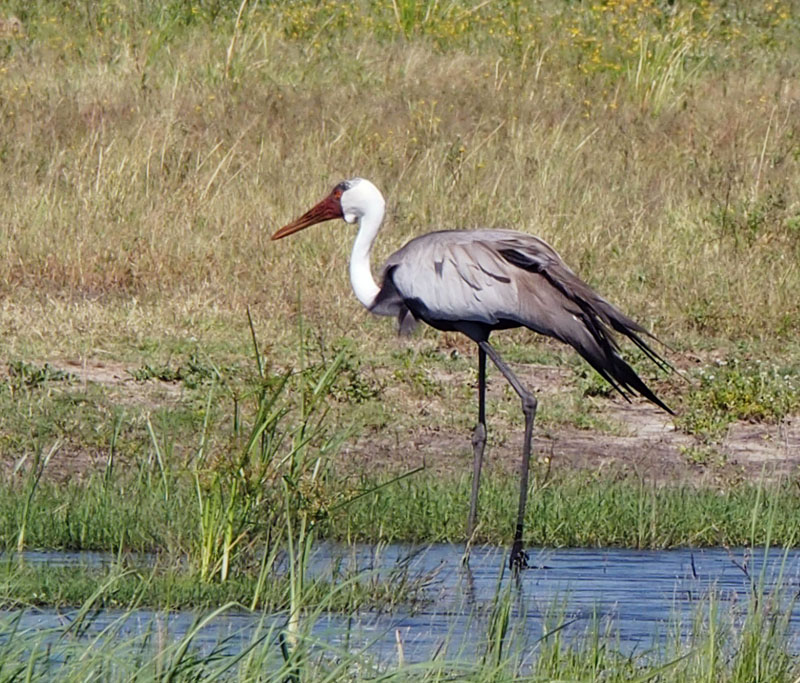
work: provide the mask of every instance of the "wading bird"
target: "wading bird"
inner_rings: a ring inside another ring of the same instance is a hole
[[[381,192],[368,180],[355,178],[338,183],[329,195],[304,214],[272,235],[273,240],[280,239],[317,223],[337,218],[359,225],[350,260],[350,279],[356,297],[371,313],[397,317],[401,333],[408,333],[419,319],[439,330],[462,332],[478,345],[478,422],[472,436],[474,460],[468,531],[471,538],[476,524],[479,483],[486,438],[485,410],[486,356],[490,358],[520,397],[525,421],[518,514],[510,560],[512,569],[527,566],[522,544],[532,433],[537,401],[514,374],[489,341],[491,331],[522,326],[570,345],[628,401],[630,395],[641,395],[669,413],[673,413],[641,380],[631,366],[621,357],[613,333],[618,332],[632,340],[656,365],[666,370],[672,368],[640,335],[653,336],[582,282],[547,243],[532,235],[504,229],[454,230],[436,231],[413,239],[389,257],[383,269],[380,286],[371,275],[370,252],[384,216],[385,202]]]

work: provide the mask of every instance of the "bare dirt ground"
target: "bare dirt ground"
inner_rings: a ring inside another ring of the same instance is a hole
[[[533,457],[540,466],[547,464],[554,470],[565,469],[637,473],[646,479],[663,483],[674,482],[714,485],[722,485],[744,479],[757,480],[761,475],[771,479],[800,474],[800,419],[787,420],[778,425],[737,423],[732,425],[722,443],[709,445],[675,429],[669,416],[646,403],[625,404],[607,401],[607,415],[626,428],[624,435],[603,434],[571,427],[550,428],[534,432]],[[471,471],[472,454],[470,434],[422,428],[410,434],[385,436],[373,434],[362,436],[344,450],[341,457],[353,471],[400,472],[423,466],[435,472]],[[485,457],[485,468],[514,472],[518,467],[522,443],[521,435],[499,444],[492,444],[491,431]]]
[[[132,372],[136,369],[114,361],[59,359],[49,363],[53,368],[69,373],[77,382],[85,384],[92,383],[104,385],[112,389],[112,397],[125,403],[159,405],[177,400],[181,393],[180,387],[177,383],[159,381],[141,382],[136,381]]]
[[[610,399],[595,398],[599,417],[617,427],[612,434],[568,426],[536,427],[534,431],[532,459],[540,466],[562,469],[635,473],[648,480],[663,483],[674,482],[723,486],[737,481],[800,475],[800,415],[776,424],[738,422],[732,424],[720,442],[709,444],[676,428],[672,417],[646,401],[626,402],[617,395]],[[421,426],[411,433],[365,434],[343,450],[342,460],[356,471],[406,471],[422,466],[435,472],[471,472],[472,460],[471,432],[434,429]],[[560,367],[521,365],[514,368],[528,386],[535,388],[541,406],[570,383],[571,371]],[[484,468],[512,472],[519,468],[522,443],[521,429],[516,429],[508,439],[492,440],[492,417],[491,413],[487,417],[489,437],[484,459]]]
[[[635,473],[649,480],[663,483],[676,482],[722,486],[746,479],[789,477],[800,474],[800,417],[789,418],[778,424],[733,423],[720,443],[706,444],[676,428],[671,417],[649,403],[638,401],[629,404],[618,398],[598,400],[599,416],[620,427],[612,434],[566,426],[537,427],[534,432],[533,457],[537,466],[564,469]],[[352,439],[341,451],[338,464],[342,469],[355,473],[401,473],[422,466],[435,473],[470,473],[472,460],[471,435],[469,430],[444,429],[425,426],[424,416],[414,429],[389,428],[364,434]],[[125,403],[156,406],[179,401],[181,390],[177,384],[155,380],[135,381],[128,367],[115,362],[58,360],[50,363],[52,367],[70,372],[78,382],[104,384],[116,400]],[[484,467],[488,470],[515,472],[519,465],[522,437],[519,429],[513,430],[508,438],[493,438],[491,413],[487,417],[489,434]],[[569,382],[566,370],[547,366],[520,366],[522,379],[537,390],[541,405]],[[62,476],[84,475],[104,461],[104,454],[83,453],[71,446],[57,457]]]

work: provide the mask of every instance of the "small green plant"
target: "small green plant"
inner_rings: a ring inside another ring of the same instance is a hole
[[[590,397],[594,396],[609,397],[615,393],[614,388],[593,369],[582,363],[575,367],[576,382],[578,390],[582,396]]]
[[[697,446],[679,446],[679,451],[686,461],[691,464],[705,466],[719,466],[724,465],[727,460],[724,454],[713,447],[708,445],[701,445]]]
[[[393,353],[393,358],[400,364],[392,373],[393,381],[403,383],[412,388],[414,392],[426,397],[435,396],[443,396],[443,385],[434,377],[431,365],[442,358],[441,354],[433,350],[426,350],[420,353],[411,348],[407,348],[402,351]]]
[[[710,214],[709,223],[719,231],[720,237],[731,240],[736,249],[748,250],[759,240],[780,242],[790,247],[800,246],[796,205],[787,204],[785,189],[773,190],[755,198],[750,197],[731,203],[728,197],[725,204],[715,207]]]
[[[221,379],[220,371],[212,364],[199,358],[198,354],[192,353],[186,361],[174,367],[169,363],[158,365],[144,364],[139,368],[130,372],[131,376],[138,381],[144,381],[155,379],[166,382],[181,382],[188,388],[192,389]]]
[[[37,448],[26,476],[24,503],[18,523],[18,529],[16,548],[17,552],[22,553],[26,547],[26,532],[30,516],[33,499],[43,474],[51,458],[57,451],[61,445],[58,441],[50,447],[44,457],[41,448]],[[17,470],[23,467],[27,458],[25,457],[20,460],[15,469]]]
[[[339,351],[345,351],[339,380],[332,388],[332,393],[339,401],[357,403],[363,403],[378,398],[383,390],[382,384],[366,376],[362,370],[360,362],[352,346],[348,344],[345,348]]]
[[[327,472],[328,457],[338,448],[347,430],[331,430],[326,420],[328,412],[327,401],[338,381],[349,352],[344,348],[328,363],[274,376],[267,370],[256,340],[255,330],[250,319],[251,333],[258,374],[255,387],[247,398],[254,402],[254,411],[249,433],[240,450],[234,451],[227,461],[213,462],[206,451],[207,433],[203,432],[197,454],[192,460],[199,515],[200,539],[198,566],[201,579],[227,581],[233,564],[260,554],[262,576],[270,571],[278,549],[284,547],[279,537],[285,534],[291,558],[295,547],[305,548],[318,522],[326,516],[325,495],[321,487]]]
[[[397,26],[406,38],[412,37],[414,33],[423,31],[427,25],[446,12],[448,8],[452,9],[455,4],[452,0],[446,0],[440,4],[439,0],[392,0],[392,7]]]
[[[702,369],[697,374],[699,385],[690,389],[684,408],[676,422],[686,431],[712,440],[721,437],[728,426],[737,419],[755,422],[777,422],[800,408],[800,376],[796,367],[786,368],[758,361],[746,362],[732,358],[721,362],[715,366]]]
[[[53,367],[48,363],[41,365],[18,360],[8,363],[9,385],[12,391],[23,389],[34,389],[42,387],[49,382],[71,382],[76,378],[70,373]]]

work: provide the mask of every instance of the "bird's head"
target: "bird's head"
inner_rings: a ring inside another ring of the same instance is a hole
[[[334,187],[330,194],[300,217],[280,229],[273,234],[271,240],[277,240],[318,223],[337,218],[342,218],[348,223],[354,223],[368,213],[378,213],[382,219],[385,203],[384,198],[376,186],[368,180],[360,178],[354,178],[340,182]]]

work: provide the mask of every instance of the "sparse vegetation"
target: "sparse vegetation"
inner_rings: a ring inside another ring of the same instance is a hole
[[[698,386],[688,393],[684,411],[679,420],[680,424],[690,432],[709,439],[718,438],[730,424],[738,420],[776,422],[800,411],[800,374],[796,365],[783,367],[759,360],[747,362],[734,358],[719,361],[713,366],[699,370],[697,374]]]

